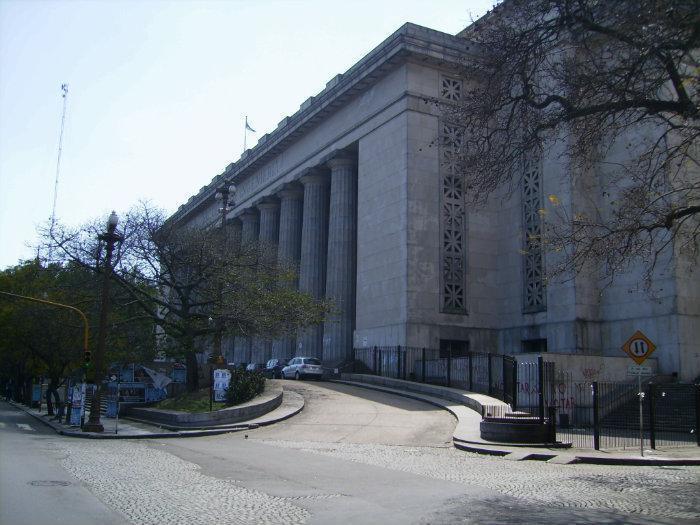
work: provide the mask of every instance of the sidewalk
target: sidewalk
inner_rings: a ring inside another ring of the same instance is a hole
[[[377,378],[381,384],[371,384],[376,376],[362,376],[354,374],[347,374],[348,379],[334,380],[336,382],[398,395],[426,402],[449,411],[458,421],[453,436],[453,445],[458,449],[477,453],[501,456],[505,459],[517,461],[528,460],[538,460],[558,464],[588,463],[593,464],[655,466],[688,465],[700,465],[700,447],[696,446],[650,450],[644,450],[644,458],[639,454],[639,450],[598,451],[591,449],[580,449],[569,447],[538,446],[488,442],[480,438],[481,414],[474,409],[466,406],[477,406],[481,404],[496,405],[503,404],[502,401],[487,396],[434,385],[413,384],[407,381],[384,378]],[[408,390],[417,385],[422,392]]]
[[[25,412],[51,428],[59,434],[70,437],[94,439],[148,439],[193,437],[215,435],[250,429],[272,424],[286,419],[295,415],[304,408],[304,398],[295,392],[284,391],[282,404],[277,408],[262,416],[247,421],[229,425],[221,425],[192,430],[171,430],[141,421],[137,421],[126,418],[115,419],[101,416],[101,421],[104,427],[104,432],[100,433],[81,431],[79,426],[73,426],[57,422],[54,418],[43,413],[36,409],[14,402],[9,402],[15,407]]]

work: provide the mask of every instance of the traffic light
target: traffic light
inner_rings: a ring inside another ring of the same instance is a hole
[[[89,365],[91,361],[91,353],[89,350],[85,350],[84,353],[84,361],[85,365]]]

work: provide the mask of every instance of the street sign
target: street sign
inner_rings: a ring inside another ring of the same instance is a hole
[[[648,376],[653,375],[652,368],[648,366],[636,365],[629,365],[627,370],[627,374],[635,376],[639,375]]]
[[[626,341],[622,347],[622,350],[628,354],[639,366],[653,353],[657,346],[641,332],[638,330]]]

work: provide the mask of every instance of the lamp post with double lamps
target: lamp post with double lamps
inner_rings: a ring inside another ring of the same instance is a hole
[[[93,362],[93,380],[96,386],[92,399],[89,421],[82,427],[84,432],[103,432],[104,428],[100,420],[101,381],[104,374],[105,346],[107,331],[107,322],[109,310],[109,295],[112,269],[112,256],[115,244],[122,241],[123,237],[116,232],[118,217],[113,210],[107,222],[107,231],[99,235],[98,239],[106,243],[106,250],[102,288],[97,346]]]
[[[225,230],[227,215],[231,208],[230,204],[233,204],[233,197],[237,190],[236,186],[225,180],[223,185],[217,188],[215,192],[215,198],[222,201],[222,205],[219,210],[221,215],[220,218],[220,255],[223,261],[225,254]],[[215,319],[214,360],[219,364],[223,364],[222,347],[222,339],[223,339],[220,315],[217,315]],[[220,276],[217,283],[217,294],[218,306],[221,306],[223,294],[223,283]]]

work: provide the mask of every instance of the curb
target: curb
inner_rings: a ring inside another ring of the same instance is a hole
[[[693,466],[700,465],[700,458],[660,458],[624,457],[616,456],[607,457],[573,453],[561,454],[554,452],[517,450],[528,448],[539,448],[535,444],[510,444],[506,445],[499,443],[485,444],[459,439],[453,437],[453,446],[460,450],[486,455],[496,456],[506,458],[511,455],[517,461],[525,460],[548,461],[553,459],[552,463],[642,466]],[[390,390],[380,386],[364,384],[343,380],[331,380],[334,382],[396,395],[424,402],[450,412],[453,416],[459,420],[458,416],[447,407],[431,400],[421,398],[419,394]],[[539,445],[543,448],[559,448],[563,451],[571,449],[548,445]]]
[[[301,402],[290,411],[278,417],[253,423],[241,423],[223,427],[197,429],[188,431],[186,430],[170,432],[156,432],[144,434],[130,435],[87,433],[77,430],[66,430],[60,425],[46,419],[41,415],[32,412],[24,406],[13,401],[8,402],[13,406],[53,429],[57,434],[69,437],[87,439],[155,439],[211,436],[254,429],[263,426],[267,426],[288,419],[301,412],[306,404],[303,397],[297,394]],[[253,421],[264,417],[263,415],[253,419]]]

